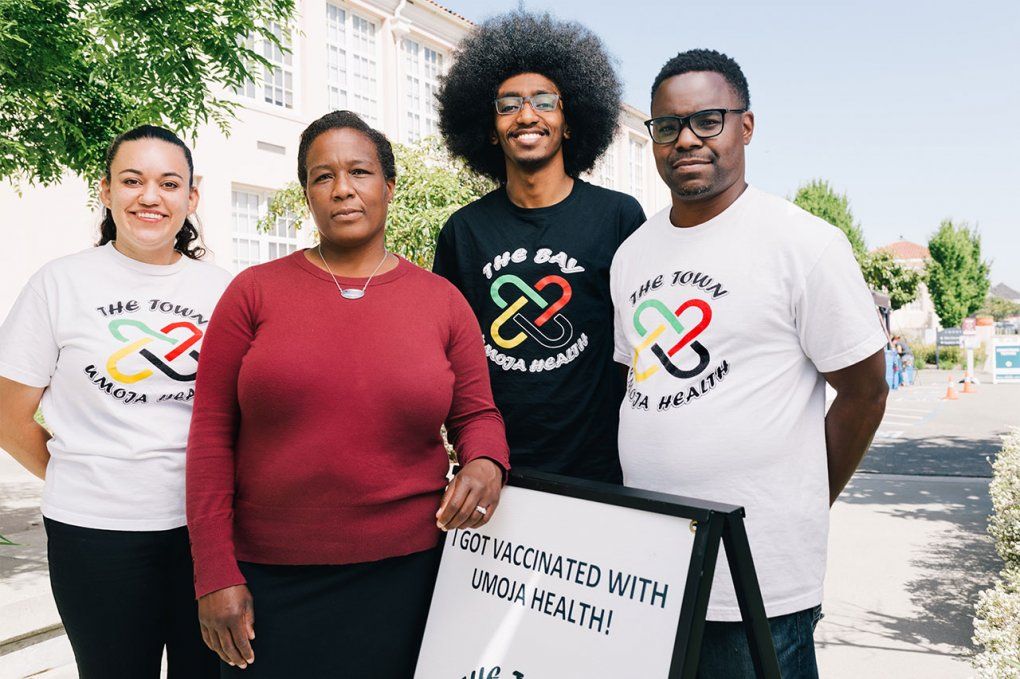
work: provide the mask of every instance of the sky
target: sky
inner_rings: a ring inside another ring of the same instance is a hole
[[[857,0],[850,2],[772,0],[689,3],[672,0],[633,0],[595,3],[591,0],[524,0],[525,8],[582,22],[602,37],[617,62],[627,103],[647,112],[651,82],[664,62],[681,50],[701,47],[719,50],[738,60],[748,80],[757,129],[748,152],[748,181],[763,189],[790,198],[805,181],[822,177],[847,196],[870,248],[904,239],[925,244],[944,218],[967,222],[980,231],[983,257],[992,261],[991,280],[1020,290],[1020,30],[1020,2],[981,0],[967,4],[942,0]],[[518,0],[438,0],[444,6],[476,22],[519,6]]]

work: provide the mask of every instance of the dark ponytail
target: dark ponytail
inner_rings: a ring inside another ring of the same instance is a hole
[[[105,176],[107,183],[111,182],[111,166],[122,142],[144,139],[157,139],[181,148],[185,156],[189,170],[189,189],[193,185],[194,167],[191,151],[183,141],[170,130],[155,125],[143,125],[132,129],[116,137],[108,148],[105,157]],[[206,250],[199,243],[199,232],[190,219],[186,218],[181,228],[176,235],[174,249],[190,259],[198,259],[206,254]],[[96,246],[102,246],[116,239],[116,226],[109,208],[104,208],[104,213],[100,228],[100,238]]]

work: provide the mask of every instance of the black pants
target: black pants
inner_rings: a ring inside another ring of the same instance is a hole
[[[84,528],[46,519],[50,580],[57,607],[75,656],[80,679],[158,679],[164,645],[167,651],[169,679],[206,679],[218,676],[218,658],[201,640],[194,594],[192,562],[186,527],[163,531],[119,531]]]
[[[239,562],[254,599],[254,662],[243,670],[223,664],[221,677],[236,679],[409,679],[413,676],[438,568],[440,549],[434,549],[373,562],[342,565],[269,565]]]

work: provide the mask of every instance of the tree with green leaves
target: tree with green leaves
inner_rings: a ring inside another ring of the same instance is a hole
[[[1000,321],[1010,317],[1020,315],[1020,303],[1014,302],[1005,298],[989,295],[984,303],[977,313],[992,316],[996,321]]]
[[[461,207],[494,189],[495,183],[470,171],[462,161],[450,157],[436,137],[428,137],[412,145],[394,144],[397,173],[396,189],[387,214],[387,248],[426,268],[431,268],[438,232],[451,214]],[[295,219],[299,226],[309,218],[305,196],[298,182],[293,182],[276,193],[269,203],[267,213],[259,222],[259,229],[267,231],[275,225],[278,218]]]
[[[920,273],[897,264],[889,252],[879,250],[873,253],[868,252],[862,229],[855,220],[846,194],[838,194],[825,180],[815,179],[800,187],[793,201],[796,205],[842,230],[848,239],[866,282],[871,289],[888,293],[893,311],[912,301],[917,297],[919,285],[924,277]]]
[[[868,253],[860,263],[865,280],[872,289],[883,291],[889,295],[892,310],[896,310],[916,299],[919,286],[923,279],[923,275],[919,272],[897,264],[891,254],[885,250],[878,250],[872,253]]]
[[[77,0],[0,0],[0,176],[15,183],[54,183],[68,171],[93,181],[102,175],[104,150],[117,134],[144,123],[163,125],[187,136],[194,136],[200,125],[213,122],[226,132],[236,104],[220,95],[220,88],[229,90],[256,79],[270,63],[251,44],[281,44],[272,27],[289,24],[294,12],[296,0]]]
[[[928,266],[928,286],[935,309],[944,327],[957,327],[964,318],[981,308],[990,287],[990,264],[981,258],[980,237],[976,229],[971,229],[965,221],[955,225],[951,219],[944,219],[930,240],[928,246],[932,259]]]
[[[854,219],[846,194],[837,194],[827,181],[822,179],[815,179],[800,187],[793,200],[796,205],[842,230],[847,237],[859,262],[868,254],[862,229]]]

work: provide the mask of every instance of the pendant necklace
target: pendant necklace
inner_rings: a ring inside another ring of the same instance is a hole
[[[333,279],[341,296],[346,299],[355,300],[362,298],[369,284],[381,267],[390,253],[384,247],[384,255],[375,269],[369,277],[362,289],[352,288],[341,288],[341,287],[336,277],[331,270],[322,253],[320,243],[317,249],[323,263]]]

